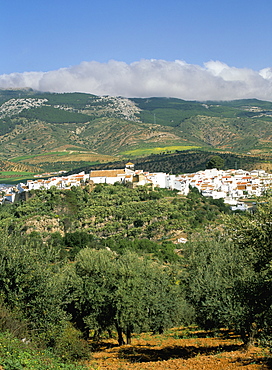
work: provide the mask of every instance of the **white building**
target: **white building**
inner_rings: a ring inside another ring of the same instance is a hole
[[[53,185],[60,189],[69,189],[73,186],[79,186],[83,184],[87,181],[91,181],[95,184],[103,183],[108,184],[131,182],[135,186],[150,184],[154,187],[165,188],[172,190],[176,190],[181,194],[186,196],[189,192],[190,187],[195,187],[201,192],[203,196],[211,197],[215,199],[223,198],[226,204],[236,205],[239,199],[251,196],[260,196],[267,190],[272,188],[272,175],[266,173],[262,170],[255,170],[250,172],[242,170],[228,170],[226,171],[214,169],[179,175],[171,175],[166,173],[160,172],[151,173],[140,170],[134,170],[134,164],[129,162],[124,169],[100,170],[93,170],[88,174],[82,173],[67,176],[57,177],[53,177],[46,180],[42,179],[28,180],[26,184],[21,183],[17,185],[17,191],[21,192],[39,189],[50,189]],[[9,201],[14,201],[15,196],[11,190],[5,197]]]

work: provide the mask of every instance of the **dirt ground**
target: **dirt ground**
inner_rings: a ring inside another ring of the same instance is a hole
[[[237,369],[246,370],[267,370],[272,368],[268,361],[268,353],[265,349],[258,347],[253,347],[245,351],[238,337],[226,335],[227,333],[223,331],[216,336],[212,337],[206,337],[208,333],[202,332],[196,332],[185,335],[181,329],[173,329],[165,335],[154,335],[144,334],[133,337],[132,344],[119,347],[116,341],[111,339],[103,340],[100,344],[93,352],[92,360],[89,362],[90,368],[98,370],[146,370],[150,369],[163,370],[175,370],[179,369],[194,370],[233,370]]]

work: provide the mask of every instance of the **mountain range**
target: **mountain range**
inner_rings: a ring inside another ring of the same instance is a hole
[[[43,93],[29,89],[19,90],[0,90],[0,140],[1,160],[13,163],[19,163],[45,170],[63,167],[67,169],[85,164],[93,164],[155,154],[187,150],[221,151],[255,156],[262,155],[270,159],[272,130],[272,103],[255,99],[228,101],[189,101],[173,98],[128,98],[92,95],[83,93]]]

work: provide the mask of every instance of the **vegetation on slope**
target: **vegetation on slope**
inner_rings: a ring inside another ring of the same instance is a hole
[[[67,146],[75,146],[79,149],[91,151],[102,154],[113,154],[128,153],[134,151],[145,150],[148,154],[152,148],[162,148],[162,151],[167,151],[167,147],[200,147],[206,149],[217,149],[243,153],[270,153],[271,149],[272,124],[271,119],[271,103],[254,100],[246,100],[230,102],[190,102],[177,99],[166,98],[128,99],[108,97],[99,97],[89,94],[72,93],[68,94],[58,94],[40,93],[26,90],[22,91],[9,91],[2,90],[0,96],[3,103],[0,107],[0,148],[3,156],[8,159],[28,154],[39,154],[56,150],[60,147]]]
[[[248,171],[261,168],[269,172],[271,171],[271,156],[266,156],[240,155],[229,153],[198,150],[190,150],[186,151],[177,151],[174,153],[169,153],[165,152],[160,154],[154,154],[144,157],[130,158],[135,165],[135,168],[150,172],[164,172],[173,174],[192,173],[206,169],[210,159],[215,156],[220,156],[224,162],[224,169],[239,169],[241,168]],[[94,165],[79,167],[68,173],[76,173],[82,171],[86,171],[86,173],[93,169],[105,169],[124,168],[126,164],[127,160],[120,161],[103,163],[98,163]]]
[[[45,121],[49,123],[85,123],[90,121],[90,117],[81,113],[77,113],[60,109],[55,108],[50,106],[44,106],[33,109],[29,110],[25,110],[18,116],[26,118],[29,120],[40,120]]]
[[[135,239],[136,238],[155,240],[167,240],[182,232],[189,232],[193,229],[215,219],[221,211],[228,211],[222,200],[214,200],[209,198],[201,197],[197,190],[193,189],[186,199],[180,198],[176,192],[159,189],[152,190],[149,186],[139,187],[132,189],[120,184],[113,185],[99,184],[91,192],[91,187],[87,186],[83,189],[75,187],[70,191],[62,191],[52,187],[47,191],[43,190],[31,191],[29,200],[25,202],[2,207],[5,215],[0,222],[0,226],[7,227],[20,231],[24,230],[29,233],[33,231],[50,232],[54,231],[63,234],[68,232],[85,231],[99,238],[106,238],[110,237]]]

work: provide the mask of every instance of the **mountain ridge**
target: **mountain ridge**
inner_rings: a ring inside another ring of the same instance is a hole
[[[270,157],[272,146],[272,102],[261,101],[256,99],[251,99],[228,101],[190,101],[174,98],[161,98],[157,97],[143,98],[130,98],[103,96],[81,93],[44,93],[28,89],[0,90],[0,146],[1,156],[3,160],[19,161],[29,166],[28,156],[40,156],[41,163],[35,163],[42,168],[46,165],[42,163],[43,155],[58,152],[62,155],[62,162],[77,161],[75,154],[77,152],[79,161],[85,152],[85,161],[88,153],[91,162],[92,155],[96,155],[96,162],[104,156],[110,156],[116,159],[127,158],[155,153],[194,148],[211,151],[217,150],[243,154],[250,153],[254,155],[265,154]],[[69,158],[70,151],[74,152],[74,159]]]

